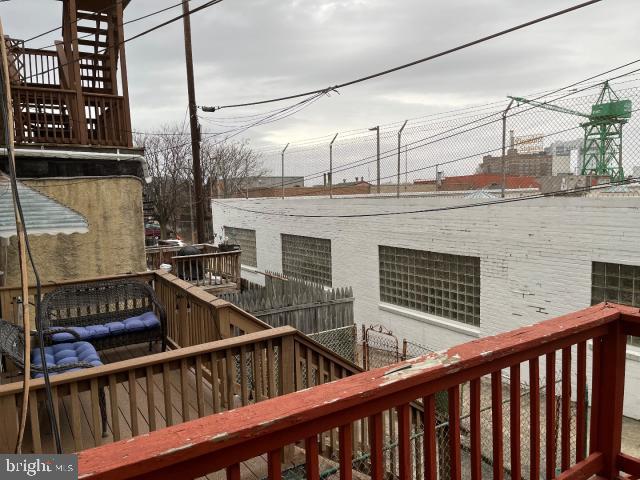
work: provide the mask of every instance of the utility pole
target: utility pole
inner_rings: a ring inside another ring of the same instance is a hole
[[[380,128],[381,127],[377,126],[369,129],[371,131],[376,131],[377,135],[377,160],[376,164],[377,168],[377,194],[380,194]]]
[[[287,149],[289,145],[289,143],[287,143],[287,144],[282,151],[281,156],[281,181],[282,195],[282,199],[286,198],[285,197],[285,188],[284,177],[285,159],[284,161],[285,156],[285,152]]]
[[[192,151],[192,166],[193,170],[196,219],[197,243],[205,243],[204,212],[204,201],[200,155],[200,129],[198,121],[195,92],[194,75],[191,36],[190,14],[188,0],[182,1],[184,38],[187,78],[189,109]]]

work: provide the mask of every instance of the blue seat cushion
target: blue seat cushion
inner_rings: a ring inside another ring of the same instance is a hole
[[[80,340],[79,342],[61,343],[45,347],[45,359],[46,365],[50,368],[81,362],[85,362],[95,366],[99,366],[104,365],[92,344]],[[33,366],[40,369],[43,365],[40,349],[35,347],[31,352],[31,361]],[[64,371],[65,373],[69,371],[83,370],[83,368],[71,368]],[[32,377],[37,378],[43,377],[43,373],[35,373]],[[63,372],[51,372],[54,374]]]
[[[110,322],[103,325],[91,325],[84,327],[67,327],[67,329],[72,330],[77,333],[82,341],[88,341],[94,339],[117,335],[129,332],[148,330],[160,327],[160,321],[157,317],[154,312],[146,312],[141,315],[129,318],[123,321]],[[64,342],[73,342],[77,340],[71,333],[65,332],[52,334],[52,340],[57,343]]]
[[[156,315],[152,312],[146,312],[139,316],[129,318],[123,321],[124,326],[127,331],[139,331],[152,329],[156,328],[160,326],[160,322]]]

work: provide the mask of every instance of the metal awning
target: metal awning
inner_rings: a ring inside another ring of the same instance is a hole
[[[25,224],[28,235],[86,233],[88,230],[88,222],[83,216],[49,197],[23,184],[18,181],[18,191],[25,219]],[[0,237],[9,238],[17,234],[15,220],[14,208],[9,177],[4,174],[0,174]]]

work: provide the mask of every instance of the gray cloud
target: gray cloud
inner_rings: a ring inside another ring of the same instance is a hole
[[[227,0],[193,17],[198,103],[215,105],[259,99],[319,88],[410,61],[576,3],[576,0],[540,0],[533,2],[510,0],[462,0],[447,2],[428,0],[290,0],[277,2],[266,0]],[[638,53],[640,10],[636,0],[608,0],[601,3],[453,55],[344,90],[283,121],[257,128],[242,135],[255,143],[303,139],[345,129],[362,128],[475,103],[502,99],[507,94],[521,94],[564,85],[633,59]],[[133,125],[138,129],[151,129],[163,122],[183,120],[186,106],[185,66],[180,22],[129,44],[127,50]],[[15,0],[0,5],[5,31],[12,36],[25,38],[60,22],[60,3],[49,0]],[[176,0],[133,0],[124,19],[129,19],[176,2]],[[128,37],[180,12],[178,8],[157,17],[126,27]],[[207,115],[212,119],[270,110],[274,105],[258,109],[239,109]],[[32,43],[37,48],[55,37],[51,35]],[[204,130],[216,128],[205,123]]]

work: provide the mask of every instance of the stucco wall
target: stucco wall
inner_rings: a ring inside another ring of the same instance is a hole
[[[392,330],[398,338],[406,338],[437,351],[481,336],[492,335],[588,307],[591,300],[591,261],[640,265],[640,197],[550,198],[485,207],[412,214],[353,218],[307,218],[265,215],[244,211],[240,209],[290,214],[335,215],[419,210],[462,205],[474,201],[462,198],[430,197],[432,198],[338,198],[218,200],[213,205],[214,228],[217,233],[223,225],[256,230],[257,270],[281,271],[281,233],[314,236],[331,239],[333,282],[335,287],[352,286],[355,298],[355,322],[368,325],[381,324]],[[380,303],[378,245],[384,245],[479,257],[481,264],[481,320],[479,329],[467,328],[456,322],[415,312],[404,312]],[[640,349],[629,347],[625,414],[640,419]],[[224,208],[219,201],[239,208]]]
[[[144,233],[142,210],[142,181],[134,177],[75,177],[67,178],[22,180],[27,185],[54,199],[81,214],[88,220],[89,231],[83,234],[30,236],[30,241],[36,264],[43,283],[145,270]],[[14,286],[20,283],[17,254],[17,238],[13,237],[7,250],[7,285]],[[1,260],[4,269],[4,249],[2,249]]]

